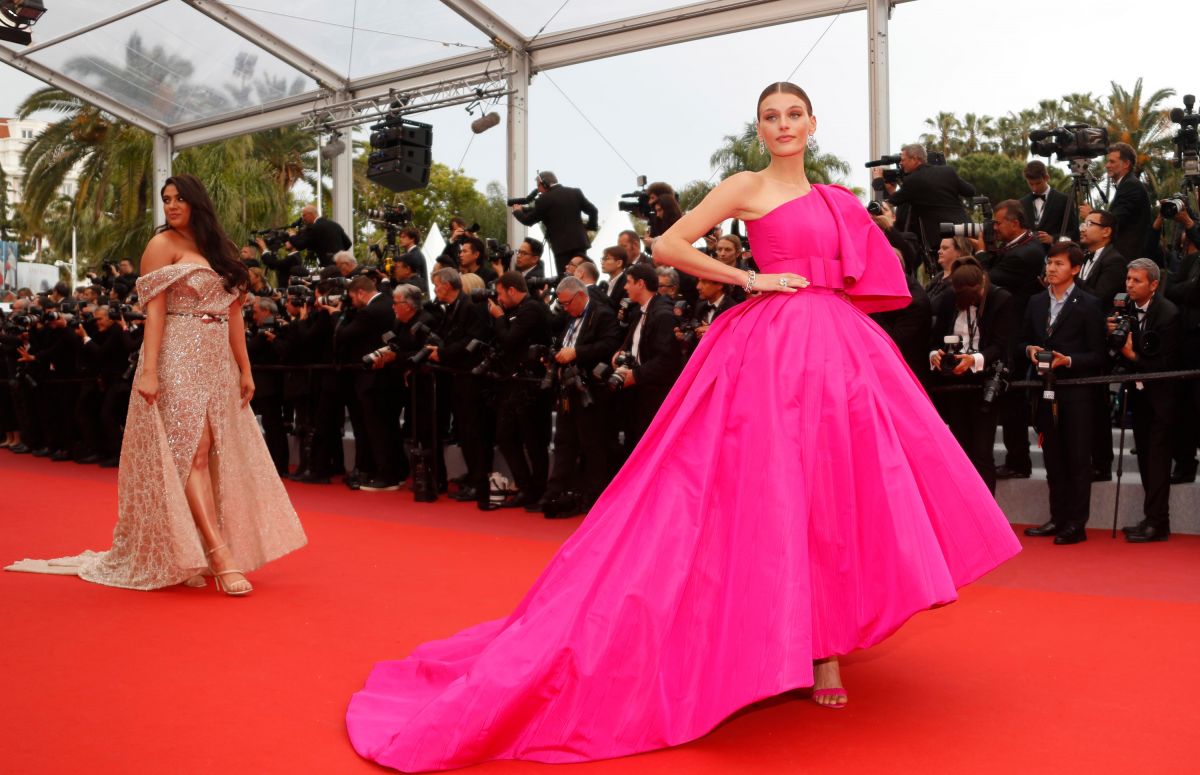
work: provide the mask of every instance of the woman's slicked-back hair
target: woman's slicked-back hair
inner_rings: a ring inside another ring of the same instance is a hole
[[[783,93],[790,94],[803,100],[807,108],[809,116],[813,116],[813,110],[811,100],[805,91],[800,87],[790,82],[775,82],[766,87],[761,93],[757,101],[756,114],[756,118],[763,102],[766,98],[774,94]]]
[[[190,206],[190,226],[197,248],[213,269],[224,278],[226,290],[246,289],[250,276],[246,266],[241,260],[239,248],[224,232],[217,219],[214,206],[204,186],[197,177],[187,174],[179,174],[168,178],[160,191],[160,200],[167,186],[174,186],[180,196]],[[158,227],[157,232],[169,230],[169,225]]]

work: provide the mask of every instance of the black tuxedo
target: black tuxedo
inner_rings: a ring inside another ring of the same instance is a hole
[[[626,450],[632,450],[646,430],[681,371],[682,361],[679,344],[674,335],[676,322],[673,305],[665,297],[655,294],[649,301],[645,310],[639,309],[631,318],[628,332],[623,349],[632,351],[636,332],[640,323],[641,330],[637,353],[638,365],[633,368],[632,408],[634,417],[629,425],[631,438],[626,440]]]
[[[333,265],[333,255],[342,250],[351,249],[352,242],[339,223],[319,216],[313,223],[302,228],[287,240],[294,250],[299,251],[307,250],[316,256],[321,267]]]
[[[1146,235],[1151,226],[1153,218],[1149,194],[1144,184],[1132,172],[1119,183],[1108,209],[1116,221],[1114,244],[1118,251],[1126,256],[1140,257],[1145,245]]]
[[[1056,387],[1057,407],[1043,398],[1039,398],[1035,415],[1035,426],[1042,433],[1044,458],[1049,488],[1050,520],[1061,527],[1082,529],[1089,519],[1092,476],[1092,436],[1097,429],[1094,420],[1097,392],[1090,386]],[[1024,354],[1031,345],[1071,357],[1071,365],[1054,370],[1056,379],[1097,376],[1103,371],[1106,358],[1106,331],[1099,301],[1076,284],[1053,323],[1049,322],[1051,303],[1049,291],[1035,296],[1029,302],[1022,328],[1020,351]],[[1026,354],[1023,368],[1016,370],[1020,374],[1032,369],[1031,362]]]
[[[906,363],[922,383],[926,384],[929,376],[927,346],[932,326],[933,310],[930,300],[923,289],[913,276],[905,275],[912,302],[903,309],[871,314],[870,316],[888,335],[896,345]]]
[[[290,285],[292,276],[300,276],[304,274],[303,263],[300,253],[296,251],[287,252],[282,258],[275,255],[270,251],[265,251],[262,255],[262,262],[268,268],[276,272],[277,287],[284,291]]]
[[[896,208],[903,207],[905,212],[899,214],[898,227],[902,231],[911,231],[923,236],[926,249],[933,250],[940,242],[939,223],[964,223],[969,219],[961,199],[976,195],[975,187],[961,178],[953,168],[946,166],[923,164],[905,177],[899,189],[887,199]]]
[[[574,489],[579,489],[584,505],[590,506],[608,483],[615,444],[615,431],[611,396],[605,388],[595,384],[589,377],[597,364],[610,362],[621,341],[621,331],[612,308],[605,302],[598,302],[590,298],[579,323],[580,329],[574,345],[576,356],[574,363],[585,382],[592,382],[590,390],[594,403],[584,408],[577,392],[570,388],[561,397],[554,429],[554,458],[547,486],[546,498],[555,497]],[[575,318],[568,320],[568,331]]]
[[[1169,481],[1171,457],[1171,433],[1176,419],[1179,384],[1173,381],[1145,382],[1140,391],[1133,383],[1126,386],[1133,417],[1135,443],[1138,456],[1139,473],[1145,491],[1144,514],[1147,523],[1164,530],[1169,530]],[[1151,302],[1140,326],[1133,331],[1133,348],[1138,357],[1134,362],[1121,358],[1122,363],[1130,372],[1147,373],[1172,370],[1178,366],[1183,334],[1183,318],[1175,304],[1157,295]]]
[[[496,437],[499,448],[509,466],[518,490],[534,502],[543,495],[549,473],[549,447],[551,439],[552,400],[549,391],[539,390],[536,384],[519,381],[504,381],[497,386],[498,402]],[[544,369],[523,367],[530,345],[549,345],[551,341],[549,308],[540,299],[528,294],[516,308],[494,319],[497,346],[505,373],[520,373],[524,376],[542,376]]]
[[[392,397],[394,376],[391,372],[364,368],[356,368],[340,373],[341,396],[347,407],[355,437],[355,466],[363,478],[396,481],[406,478],[407,464],[400,454],[399,416],[400,406]],[[396,320],[388,294],[378,293],[364,307],[345,310],[335,330],[334,350],[337,362],[359,366],[364,356],[382,346],[382,336],[393,329]]]
[[[540,222],[554,255],[558,273],[562,275],[569,260],[576,255],[585,255],[590,245],[586,230],[597,230],[598,209],[577,189],[555,184],[547,191],[539,195],[531,206],[513,213],[516,220],[528,226]],[[587,216],[587,225],[579,218],[581,213]]]
[[[616,310],[620,308],[620,304],[623,299],[627,298],[627,290],[625,286],[626,271],[623,268],[620,273],[610,279],[608,285],[606,292],[608,303]]]
[[[1056,242],[1063,235],[1074,241],[1079,241],[1079,226],[1078,211],[1071,197],[1048,186],[1040,219],[1036,215],[1036,209],[1034,205],[1034,196],[1031,192],[1019,200],[1035,233],[1040,231],[1048,233]]]
[[[730,309],[738,304],[738,302],[731,293],[725,293],[715,306],[707,301],[700,301],[695,310],[694,316],[698,324],[703,325],[708,325],[715,321],[722,313]],[[711,321],[708,318],[710,311],[713,313]]]
[[[1106,313],[1111,309],[1113,296],[1125,290],[1128,259],[1111,244],[1101,250],[1099,258],[1088,270],[1086,277],[1083,269],[1076,280],[1084,289],[1097,298],[1102,308]]]
[[[492,466],[495,424],[494,412],[485,402],[483,396],[483,378],[464,373],[479,363],[483,356],[482,350],[468,351],[467,347],[472,339],[491,341],[493,332],[485,306],[474,302],[463,292],[448,307],[439,332],[444,342],[438,353],[439,363],[445,367],[461,370],[450,377],[450,389],[455,431],[467,468],[466,486],[476,489],[479,504],[488,500],[488,481]]]
[[[952,391],[933,394],[934,404],[990,491],[995,492],[995,467],[992,449],[998,420],[997,407],[983,405],[981,391]],[[1015,301],[1010,292],[992,285],[986,295],[978,325],[979,337],[978,349],[984,360],[984,369],[977,373],[967,372],[959,376],[944,376],[936,372],[931,375],[930,386],[983,382],[987,377],[988,366],[998,361],[1009,364],[1017,332],[1018,321]],[[942,349],[944,337],[953,334],[958,312],[954,295],[947,294],[937,311],[937,324],[934,328],[931,349]]]
[[[420,248],[415,245],[401,255],[399,260],[405,262],[420,279],[422,283],[412,283],[421,287],[424,281],[428,279],[429,273],[426,259]]]
[[[261,419],[265,442],[278,473],[282,475],[288,474],[289,449],[284,420],[283,393],[283,373],[275,370],[264,370],[256,367],[277,365],[280,360],[279,350],[267,336],[265,330],[255,330],[247,343],[247,352],[252,368],[252,373],[255,384],[255,392],[251,402],[252,409]]]
[[[1044,273],[1045,253],[1041,244],[1030,235],[1025,239],[1012,246],[1003,246],[997,250],[980,254],[981,262],[988,273],[992,283],[1008,291],[1013,295],[1018,307],[1017,315],[1021,315],[1028,299],[1044,289],[1038,278]]]
[[[523,276],[527,282],[531,281],[544,279],[544,273],[542,264],[539,257],[539,262],[528,269],[522,272]]]

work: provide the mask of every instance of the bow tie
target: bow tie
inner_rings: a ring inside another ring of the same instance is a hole
[[[1083,257],[1085,262],[1090,261],[1095,257],[1095,252],[1084,252]]]
[[[1137,308],[1135,307],[1136,314],[1140,317],[1145,315],[1148,313],[1148,309]]]
[[[1045,200],[1046,196],[1045,194],[1032,194],[1032,199],[1035,200]]]

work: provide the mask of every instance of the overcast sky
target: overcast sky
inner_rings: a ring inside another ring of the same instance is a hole
[[[708,160],[726,134],[737,133],[754,114],[756,95],[767,83],[787,77],[828,27],[828,32],[791,79],[806,88],[813,100],[822,150],[839,155],[854,166],[850,183],[865,187],[869,179],[862,165],[868,159],[866,13],[858,12],[830,18],[713,38],[536,74],[530,89],[530,170],[553,169],[563,183],[580,187],[604,212],[619,193],[632,190],[637,174],[678,185],[712,176]],[[1131,90],[1137,78],[1144,77],[1145,93],[1168,86],[1180,93],[1169,105],[1181,104],[1181,94],[1200,92],[1200,68],[1185,65],[1200,27],[1200,3],[1193,0],[1149,0],[1135,4],[1106,0],[1083,3],[1060,0],[917,0],[896,6],[890,25],[892,149],[925,132],[924,119],[942,110],[999,116],[1069,92],[1108,93],[1113,79]],[[464,109],[451,108],[414,117],[434,124],[434,159],[475,176],[482,191],[488,181],[505,179],[504,124],[472,139]],[[0,64],[0,115],[12,116],[17,103],[40,83]],[[586,121],[560,92],[560,88],[585,113]],[[588,119],[616,150],[608,147]]]

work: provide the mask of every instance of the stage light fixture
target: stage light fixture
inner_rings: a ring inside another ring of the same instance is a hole
[[[344,152],[346,147],[340,132],[333,132],[328,143],[322,146],[321,151],[321,157],[326,160],[330,160]]]
[[[45,7],[41,0],[0,0],[0,39],[20,45],[30,45],[32,38],[28,28],[32,26],[45,14]]]

